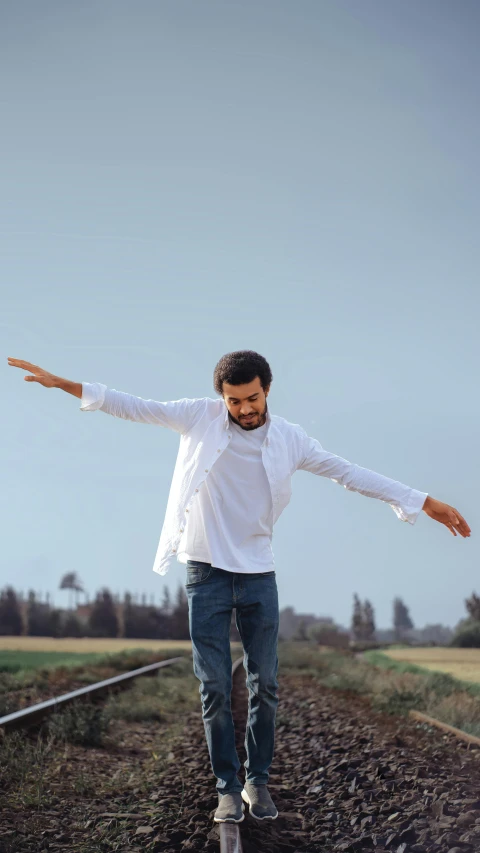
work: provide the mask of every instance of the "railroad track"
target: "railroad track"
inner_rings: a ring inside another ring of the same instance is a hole
[[[232,823],[219,824],[220,828],[220,853],[243,853],[240,830],[239,825]],[[232,665],[232,683],[235,678],[238,671],[243,662],[243,657],[239,657]]]
[[[181,661],[184,657],[177,657],[168,660],[154,663],[101,681],[36,704],[4,716],[0,717],[0,727],[4,732],[16,728],[26,727],[37,723],[42,719],[59,709],[64,707],[78,699],[90,696],[99,696],[109,692],[113,689],[127,686],[128,682],[142,676],[152,675],[163,667],[169,666]]]
[[[38,724],[49,715],[80,699],[91,697],[99,697],[109,693],[113,690],[126,687],[137,678],[155,674],[162,668],[170,666],[184,659],[182,656],[154,663],[101,681],[75,690],[0,717],[0,730],[5,732]],[[218,824],[220,835],[220,853],[243,853],[240,831],[237,824],[230,823]],[[232,665],[232,680],[234,679],[239,668],[243,662],[243,657],[239,657]]]
[[[240,824],[213,824],[211,778],[207,770],[206,749],[197,711],[190,715],[185,743],[180,741],[166,773],[160,776],[160,797],[168,797],[183,772],[186,794],[174,795],[178,816],[160,822],[154,818],[155,805],[149,815],[156,828],[149,831],[165,831],[167,846],[147,849],[182,850],[184,845],[214,852],[220,842],[220,853],[241,853],[243,847],[259,853],[284,853],[288,851],[359,850],[375,847],[387,853],[410,853],[410,849],[446,853],[459,845],[463,853],[477,853],[480,848],[480,752],[475,754],[476,739],[466,735],[457,747],[452,736],[458,732],[444,725],[441,736],[425,728],[437,722],[418,714],[413,721],[391,718],[371,712],[363,699],[323,689],[300,674],[285,677],[281,711],[288,725],[280,724],[276,734],[276,754],[271,775],[271,787],[279,812],[279,819],[266,826],[248,818]],[[184,659],[176,658],[141,668],[0,718],[0,727],[9,728],[33,723],[60,705],[88,695],[126,686],[134,679]],[[242,657],[232,667],[232,704],[240,759],[246,708],[246,691],[240,680]],[[116,812],[88,813],[89,824],[104,818],[149,823],[145,813],[123,813],[121,797]],[[125,827],[125,841],[133,829]],[[106,755],[104,772],[109,773]],[[191,844],[198,833],[198,845]]]

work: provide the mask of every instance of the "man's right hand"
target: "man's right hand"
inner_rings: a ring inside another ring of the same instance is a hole
[[[52,374],[35,365],[25,361],[8,357],[8,362],[10,366],[14,366],[31,372],[34,375],[24,376],[25,381],[37,382],[47,388],[54,387],[58,387],[58,383],[59,377]]]

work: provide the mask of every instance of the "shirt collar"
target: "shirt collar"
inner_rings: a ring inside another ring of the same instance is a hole
[[[270,441],[269,434],[270,431],[271,417],[269,409],[267,407],[266,418],[266,422],[267,428],[266,433],[265,444],[269,445]],[[225,404],[224,427],[226,429],[230,428],[230,421],[228,409]]]

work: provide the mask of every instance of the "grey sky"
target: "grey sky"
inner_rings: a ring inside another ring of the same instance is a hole
[[[57,589],[62,571],[77,570],[91,594],[101,586],[161,595],[165,582],[174,590],[185,571],[178,563],[164,579],[152,572],[178,443],[177,434],[80,410],[77,398],[23,381],[24,372],[7,366],[7,356],[26,359],[76,381],[96,381],[143,397],[163,400],[214,395],[211,373],[221,354],[250,347],[266,355],[274,371],[270,410],[304,426],[328,450],[422,490],[457,507],[473,529],[470,539],[456,538],[422,513],[414,527],[399,521],[389,507],[302,471],[295,475],[293,500],[276,526],[273,540],[281,604],[349,622],[353,592],[372,599],[380,626],[390,624],[392,597],[404,596],[416,624],[441,621],[453,625],[464,613],[463,600],[475,587],[480,593],[477,484],[479,465],[478,339],[479,109],[478,3],[353,1],[165,0],[3,4],[0,16],[0,95],[2,103],[0,241],[2,263],[0,316],[4,398],[1,447],[3,540],[0,583],[54,592],[57,605],[67,601]]]

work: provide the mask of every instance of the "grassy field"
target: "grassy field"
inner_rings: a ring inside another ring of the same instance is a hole
[[[44,652],[81,653],[113,653],[125,650],[138,648],[162,651],[169,648],[180,648],[191,649],[191,640],[159,640],[137,639],[93,638],[64,638],[60,639],[48,637],[12,636],[0,636],[0,651],[9,650]]]
[[[161,658],[169,656],[169,649],[174,655],[191,653],[191,640],[179,640],[112,639],[106,638],[70,638],[58,639],[47,637],[0,636],[0,673],[27,671],[44,668],[67,667],[77,667],[83,665],[95,665],[123,652],[129,654],[138,651],[153,653],[158,652]],[[239,643],[232,643],[232,656],[238,656]]]
[[[140,650],[150,652],[159,652],[163,657],[171,649],[181,653],[189,653],[191,649],[191,641],[173,641],[128,640],[101,638],[71,638],[57,639],[49,637],[26,637],[0,637],[0,672],[9,672],[28,671],[42,668],[71,667],[98,663],[113,655],[124,652],[131,653]]]
[[[445,672],[457,679],[470,682],[480,683],[480,649],[443,648],[439,647],[427,647],[423,648],[403,648],[386,650],[384,653],[393,660],[415,665],[431,671]]]

